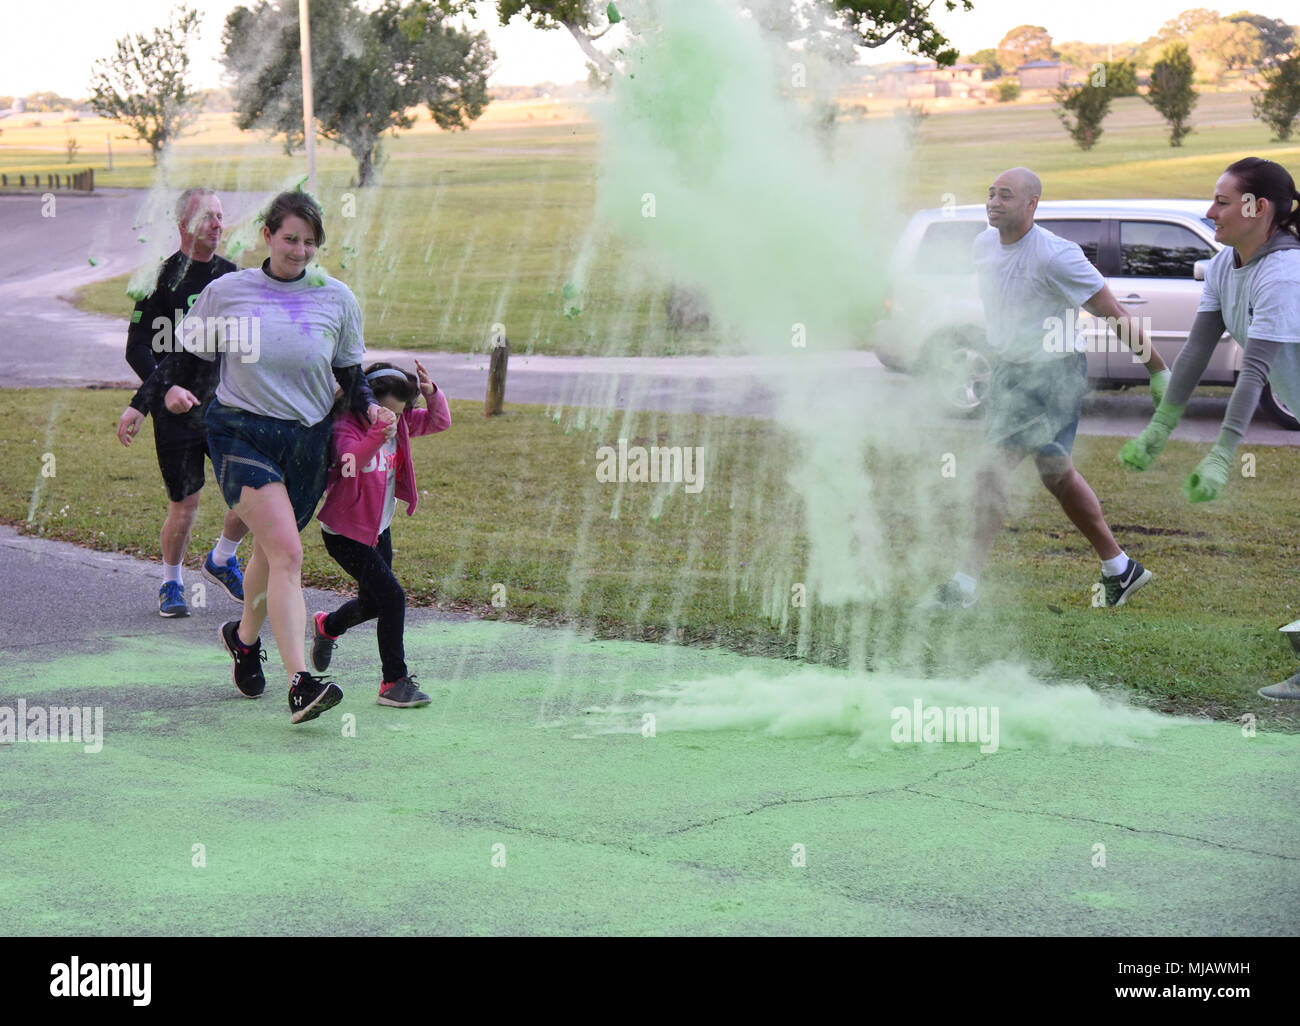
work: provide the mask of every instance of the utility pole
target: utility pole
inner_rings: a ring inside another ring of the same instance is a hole
[[[305,144],[306,148],[308,179],[308,189],[314,196],[316,193],[314,117],[310,47],[309,14],[309,0],[299,0],[300,43]]]

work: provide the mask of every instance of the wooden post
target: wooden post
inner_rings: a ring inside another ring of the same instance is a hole
[[[85,173],[87,174],[86,191],[94,192],[94,172],[92,167]]]
[[[503,411],[503,407],[509,348],[508,339],[503,337],[493,348],[490,361],[488,383],[485,404],[485,416],[500,415]]]

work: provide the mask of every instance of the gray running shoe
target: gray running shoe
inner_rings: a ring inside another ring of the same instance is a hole
[[[919,604],[918,609],[923,612],[935,612],[964,609],[972,607],[977,602],[977,593],[968,593],[952,578],[942,584],[933,595]]]
[[[1259,689],[1258,694],[1267,699],[1275,701],[1292,700],[1300,700],[1300,671],[1286,680],[1277,684]]]

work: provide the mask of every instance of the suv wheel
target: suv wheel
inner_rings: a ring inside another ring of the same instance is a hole
[[[945,407],[963,416],[972,417],[981,414],[992,376],[992,366],[981,332],[971,329],[934,337],[926,344],[919,369],[933,380]]]
[[[1261,396],[1259,406],[1273,421],[1287,430],[1300,431],[1300,419],[1277,397],[1270,384],[1266,383]]]

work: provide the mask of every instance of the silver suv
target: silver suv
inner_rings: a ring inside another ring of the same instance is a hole
[[[974,237],[989,227],[983,204],[921,211],[910,220],[895,251],[884,318],[872,329],[876,355],[891,370],[934,374],[946,401],[958,412],[978,413],[988,386],[991,364],[971,253]],[[1077,243],[1105,278],[1113,293],[1133,317],[1148,318],[1150,335],[1158,352],[1170,367],[1185,342],[1200,299],[1205,262],[1222,246],[1213,239],[1214,226],[1203,215],[1208,203],[1195,200],[1040,201],[1034,222],[1047,230]],[[1146,368],[1099,322],[1080,310],[1076,312],[1088,346],[1088,376],[1094,387],[1115,388],[1147,382]],[[1234,385],[1241,368],[1243,350],[1225,333],[1200,382],[1209,385]],[[1278,425],[1300,431],[1300,422],[1266,386],[1259,405]]]

